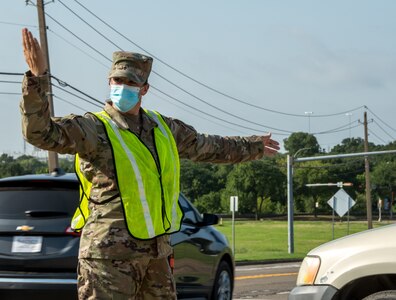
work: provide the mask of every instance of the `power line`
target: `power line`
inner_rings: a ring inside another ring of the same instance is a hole
[[[360,124],[358,124],[349,128],[346,128],[338,130],[331,130],[319,133],[317,134],[327,134],[336,133],[344,131],[355,128],[360,126]]]
[[[382,118],[378,117],[369,107],[365,106],[363,107],[365,108],[369,111],[380,121],[385,125],[392,130],[396,132],[396,129],[395,129],[382,120]]]
[[[59,86],[55,84],[52,84],[52,85],[60,90],[65,92],[82,100],[88,103],[97,107],[103,108],[101,107],[103,106],[99,106],[99,105],[81,97],[71,92],[66,90]],[[97,101],[100,103],[102,102]]]
[[[61,36],[49,28],[48,27],[48,31],[49,31],[57,37],[61,39],[65,42],[67,43],[78,50],[86,55],[100,64],[106,68],[110,67],[109,66],[104,64],[100,61],[88,53],[72,43]]]
[[[293,133],[293,131],[286,130],[277,128],[263,124],[257,123],[242,117],[229,112],[218,107],[210,103],[195,95],[183,88],[169,80],[155,71],[151,71],[155,74],[167,82],[181,90],[185,93],[203,103],[225,114],[254,125],[260,126],[266,129],[276,130],[287,133]],[[109,39],[95,28],[83,19],[76,13],[71,9],[64,4],[61,0],[58,1],[71,12],[88,26],[105,39],[113,45],[121,50],[123,49]],[[330,130],[322,133],[317,133],[319,134],[335,132],[334,130]],[[73,35],[82,41],[78,36],[73,33]],[[88,46],[92,49],[94,49],[92,46]],[[98,54],[100,52],[95,49]],[[68,32],[72,32],[71,31],[67,29]],[[63,29],[65,27],[62,25]],[[84,41],[85,45],[87,43]],[[55,20],[52,17],[50,18]],[[104,56],[103,54],[100,55]]]
[[[86,102],[96,106],[99,107],[103,107],[98,105],[99,104],[103,105],[103,102],[100,101],[84,92],[60,79],[53,75],[49,75],[57,81],[60,86],[57,85],[52,83],[52,85],[59,89],[76,97]],[[79,93],[92,100],[97,103],[94,103],[75,94],[62,88],[63,87],[68,87]],[[21,76],[25,75],[23,73],[4,72],[0,72],[0,75]],[[0,81],[0,82],[9,83],[17,83],[21,84],[23,82],[17,81]],[[21,93],[17,93],[15,94],[21,95]]]
[[[249,134],[246,132],[241,131],[238,129],[232,128],[219,123],[214,121],[210,119],[197,114],[192,111],[185,108],[180,105],[173,103],[167,99],[152,91],[149,92],[158,98],[172,104],[173,105],[199,118],[207,121],[222,127],[245,134]]]
[[[329,133],[338,132],[346,130],[350,130],[348,129],[353,128],[355,127],[350,127],[351,124],[357,122],[357,120],[354,121],[333,129],[319,132],[315,133],[311,133],[315,135],[321,134],[325,134]],[[339,130],[342,129],[344,130]],[[346,128],[347,127],[349,128]]]
[[[190,93],[184,89],[180,87],[154,71],[154,73],[160,77],[164,80],[180,89],[189,95],[220,111],[224,113],[253,124],[267,128],[281,131],[290,133],[294,132],[276,128],[261,124],[253,122],[249,120],[242,118],[241,117],[230,113],[215,106],[196,96]],[[95,51],[109,61],[112,61],[106,57],[101,53],[80,38],[60,23],[50,16],[51,15],[45,14],[48,16],[55,22],[74,36],[93,50]],[[110,42],[118,48],[121,49],[120,47],[115,44],[105,36],[80,17],[72,10],[67,7],[62,1],[58,1],[65,7],[86,24],[108,41]],[[338,128],[334,129],[317,133],[318,134],[323,134],[342,131],[343,130],[337,130]],[[359,107],[353,110],[361,109]],[[76,2],[81,5],[77,0]],[[333,115],[338,115],[336,114],[330,114]],[[156,57],[157,61],[159,59]],[[316,115],[316,117],[318,116],[320,115]],[[347,110],[350,111],[352,110]],[[326,115],[329,116],[331,115]]]
[[[395,140],[389,133],[380,126],[376,120],[374,120],[374,123],[387,135],[392,139],[390,140]]]
[[[75,104],[71,103],[71,102],[60,97],[56,95],[52,95],[59,100],[69,104],[75,107],[80,109],[85,112],[86,110],[87,112],[87,110]]]
[[[185,89],[174,83],[158,73],[154,71],[151,71],[155,74],[167,82],[181,90],[192,97],[221,112],[243,121],[268,129],[275,130],[288,133],[293,133],[293,131],[286,130],[273,127],[255,122],[249,120],[237,115],[233,114],[222,109],[214,105],[191,93]],[[62,1],[58,1],[71,12],[88,26],[105,39],[117,48],[122,50],[122,48],[117,45],[100,32],[87,22],[71,9],[65,5]],[[82,41],[92,49],[99,53],[104,57],[104,55],[84,41],[65,27],[56,21],[56,23],[61,25],[64,28],[70,33],[71,33],[81,41]],[[329,130],[324,132],[318,133],[321,134],[327,133],[338,132],[336,130]],[[54,21],[56,20],[51,17]]]
[[[369,133],[370,133],[376,137],[377,139],[381,141],[385,144],[387,144],[387,142],[380,137],[372,131],[373,130],[368,129]]]
[[[18,84],[22,84],[22,82],[20,81],[12,81],[0,80],[0,83],[7,83]]]
[[[206,115],[208,115],[220,120],[226,123],[233,125],[235,125],[235,123],[227,121],[209,114],[206,112],[197,109],[169,95],[162,91],[155,88],[154,89],[170,98],[180,103],[200,112]],[[72,88],[74,90],[94,100],[97,102],[102,104],[101,102],[90,96],[78,89],[70,85],[56,77],[52,75],[50,76],[55,79],[59,84],[63,86]],[[66,90],[59,86],[53,83],[52,85],[57,88],[78,98],[84,101],[101,108],[102,107],[98,105],[71,92]],[[58,96],[54,95],[56,98],[67,103],[85,111],[84,109]],[[263,133],[262,132],[262,131],[240,125],[238,125],[239,127]],[[10,93],[0,92],[0,94],[13,95],[21,95],[21,93]],[[6,73],[8,75],[22,75],[24,74],[18,73]],[[0,72],[0,75],[5,73],[3,72]]]
[[[199,112],[205,115],[208,115],[216,119],[229,124],[235,125],[237,123],[230,122],[216,116],[207,113],[192,106],[187,104],[180,100],[172,96],[153,86],[151,86],[153,89],[158,91],[164,95],[183,105],[190,107],[190,108]],[[55,79],[61,86],[65,87],[69,87],[78,92],[100,104],[103,105],[102,102],[92,97],[78,89],[61,80],[55,76],[51,75],[51,77]],[[315,133],[311,133],[314,135],[334,133],[343,131],[351,129],[359,126],[359,124],[350,128],[350,123],[347,124],[333,129]],[[58,86],[53,84],[57,88],[83,100],[89,103],[98,107],[100,107],[94,103],[93,103]],[[238,124],[239,127],[251,130],[258,132],[263,132],[260,130]],[[6,73],[4,74],[11,75],[24,75],[21,73]],[[283,134],[278,132],[273,132],[273,134],[287,136],[287,134]],[[0,72],[0,75],[4,73],[5,72]],[[290,131],[289,133],[294,133]],[[351,123],[355,123],[355,121]],[[346,129],[340,129],[344,128]]]
[[[29,27],[38,28],[38,26],[26,24],[16,23],[10,22],[0,21],[1,24],[12,25],[16,26]]]
[[[52,75],[50,76],[57,81],[60,86],[65,87],[69,87],[75,91],[79,92],[81,94],[102,105],[103,105],[103,102],[102,102],[80,90],[56,77]],[[94,105],[96,104],[90,103]]]
[[[86,42],[71,31],[62,24],[59,22],[57,20],[47,13],[45,13],[46,15],[47,16],[57,24],[72,35],[76,38],[83,43],[92,50],[99,54],[101,56],[105,59],[111,62],[111,60],[103,54],[93,47]]]
[[[239,116],[226,111],[214,105],[213,105],[197,96],[189,92],[183,88],[179,86],[168,80],[161,75],[154,71],[151,71],[158,76],[159,76],[171,84],[178,88],[192,97],[202,102],[215,109],[233,117],[254,125],[260,126],[266,129],[271,129],[283,132],[289,133],[293,133],[293,131],[290,131],[276,128],[266,125],[251,121],[247,119],[243,118]],[[112,61],[92,46],[90,45],[75,34],[68,29],[63,25],[47,13],[45,14],[49,17],[60,26],[82,42],[97,53],[109,61]],[[153,87],[155,86],[150,85]]]
[[[17,75],[22,76],[25,74],[23,73],[8,72],[0,72],[0,75],[8,75],[13,76]]]
[[[97,107],[102,108],[103,104],[104,103],[100,101],[69,84],[52,75],[50,76],[55,79],[59,84],[61,86],[55,85],[57,84],[52,83],[52,85],[60,90],[80,99],[88,103]],[[90,101],[65,89],[60,86],[67,87],[68,87],[81,94],[95,101],[96,103]],[[22,73],[0,72],[0,75],[11,75],[18,76],[25,75]],[[19,81],[10,81],[0,80],[0,83],[7,83],[20,84],[23,82]],[[85,111],[87,110],[82,108],[67,101],[58,96],[54,95],[56,97],[61,100],[77,107]],[[1,92],[0,94],[13,95],[22,95],[21,93],[17,93]],[[100,105],[96,104],[98,103],[102,105]]]
[[[214,92],[230,99],[249,106],[269,112],[290,116],[297,117],[306,117],[306,115],[289,113],[279,111],[266,108],[256,105],[250,103],[241,99],[234,97],[216,89],[196,79],[177,69],[155,55],[127,37],[101,18],[99,17],[85,6],[78,1],[74,0],[80,6],[102,23],[124,38],[138,48],[154,58],[166,66],[183,76],[204,87]],[[311,117],[329,117],[333,116],[342,115],[348,112],[356,111],[364,106],[361,106],[345,111],[337,113],[329,114],[316,115]],[[82,21],[89,26],[102,36],[104,36],[86,22],[84,20]],[[77,16],[79,16],[59,0],[58,1],[71,11]],[[162,76],[156,73],[154,73],[162,78]],[[109,42],[109,40],[105,37]],[[172,84],[174,83],[168,82]]]
[[[88,26],[98,34],[105,39],[114,46],[120,50],[124,50],[121,47],[116,44],[110,39],[108,38],[98,30],[94,27],[91,25],[76,13],[70,8],[66,5],[60,0],[57,1],[60,3],[68,10],[85,24]]]
[[[1,95],[17,95],[21,96],[23,94],[21,93],[6,92],[0,92]]]
[[[253,128],[241,125],[234,122],[231,122],[218,117],[196,108],[178,99],[152,86],[150,87],[153,88],[153,89],[181,104],[191,108],[203,114],[210,116],[214,118],[222,121],[228,124],[234,125],[238,125],[241,129],[242,128],[248,129],[253,131],[262,133],[264,131]],[[273,132],[273,134],[283,135],[287,135],[288,134],[276,133],[278,132]]]

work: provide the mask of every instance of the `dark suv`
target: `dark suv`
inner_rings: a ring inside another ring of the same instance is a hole
[[[70,221],[79,201],[78,182],[75,174],[46,174],[44,175],[27,175],[0,179],[0,299],[76,299],[76,271],[79,242],[79,235],[70,229]],[[231,251],[225,237],[210,225],[218,224],[217,216],[209,214],[200,215],[196,208],[181,194],[179,200],[185,214],[181,231],[172,235],[171,239],[174,250],[174,274],[177,286],[178,298],[231,299],[234,280],[234,263]]]

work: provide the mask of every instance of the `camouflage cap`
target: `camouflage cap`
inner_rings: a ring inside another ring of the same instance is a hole
[[[150,57],[142,54],[131,52],[121,51],[117,51],[113,53],[113,59],[112,66],[108,78],[119,77],[125,77],[139,84],[142,84],[146,82],[148,78],[151,71],[153,59]]]

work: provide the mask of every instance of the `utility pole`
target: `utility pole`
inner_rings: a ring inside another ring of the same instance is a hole
[[[40,43],[47,65],[47,70],[48,74],[51,74],[50,69],[49,53],[48,49],[47,36],[47,28],[45,18],[44,5],[43,0],[37,0],[37,6],[39,26],[40,38]],[[54,169],[59,167],[58,154],[52,151],[48,151],[48,167],[50,174]],[[48,92],[47,97],[49,105],[50,115],[52,117],[54,117],[54,110],[53,99],[51,79],[49,75],[48,84]]]
[[[366,195],[366,203],[367,215],[368,229],[372,229],[372,208],[371,193],[370,172],[369,161],[368,156],[365,156],[365,173]],[[366,153],[369,151],[368,146],[368,133],[367,112],[364,112],[364,149]]]

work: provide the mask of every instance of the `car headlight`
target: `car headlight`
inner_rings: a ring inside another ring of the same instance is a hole
[[[320,266],[320,258],[316,256],[306,256],[303,261],[300,268],[297,280],[297,284],[298,286],[303,285],[312,285],[314,282],[319,270]]]

